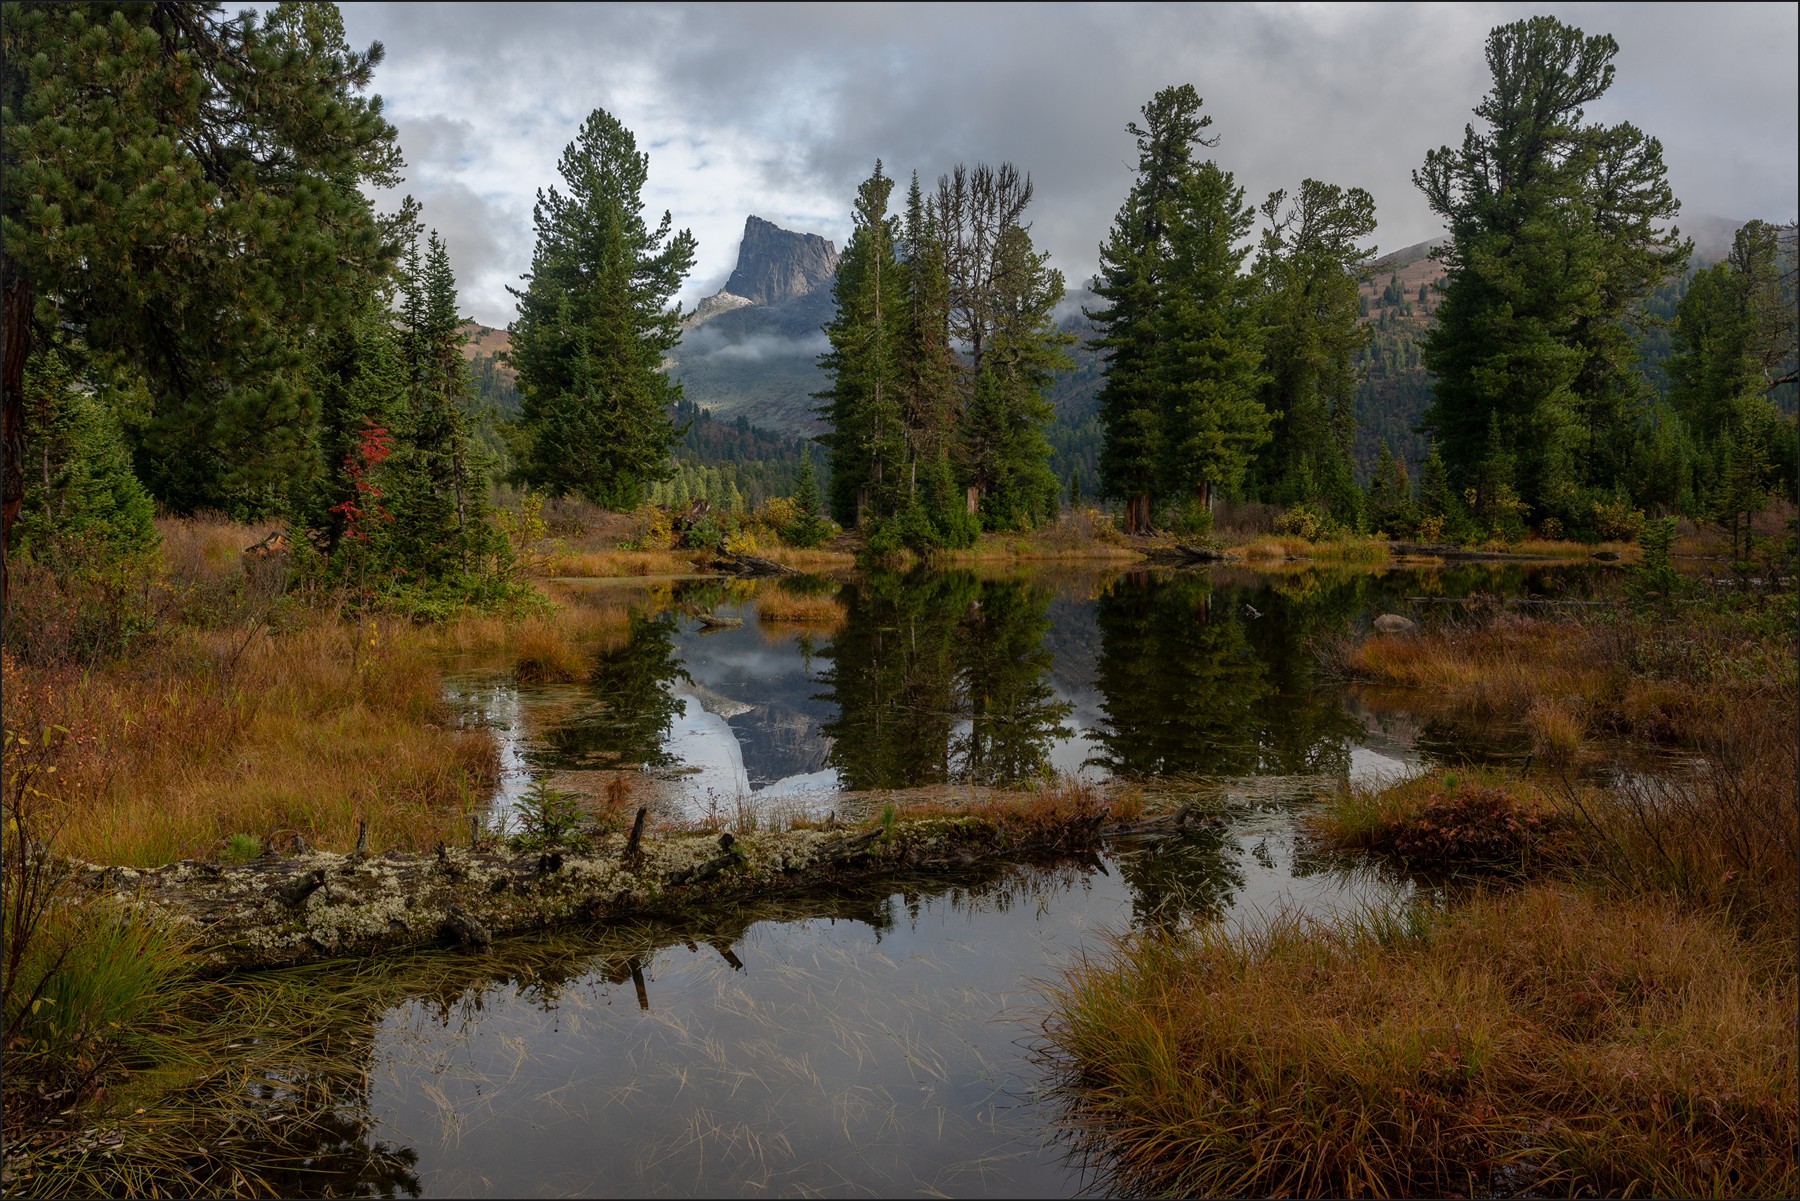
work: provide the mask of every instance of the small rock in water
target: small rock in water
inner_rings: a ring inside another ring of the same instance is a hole
[[[1616,562],[1621,560],[1621,556],[1619,552],[1603,550],[1592,553],[1591,558],[1598,561],[1607,562]]]
[[[1410,619],[1400,615],[1391,613],[1378,616],[1374,621],[1373,625],[1376,632],[1383,634],[1399,634],[1410,633],[1416,629],[1416,623]]]

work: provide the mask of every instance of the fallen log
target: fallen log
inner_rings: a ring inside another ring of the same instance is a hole
[[[1015,855],[1095,848],[1103,838],[1103,812],[1088,811],[1061,822],[1014,824],[981,814],[913,819],[865,830],[803,829],[741,837],[683,834],[654,839],[622,832],[590,839],[585,845],[512,852],[488,846],[360,857],[317,850],[291,857],[267,857],[232,867],[188,860],[154,870],[72,864],[75,882],[144,913],[165,918],[189,936],[201,971],[223,971],[288,965],[442,944],[478,949],[505,935],[569,923],[675,916],[693,904],[814,890],[924,867],[956,867]]]

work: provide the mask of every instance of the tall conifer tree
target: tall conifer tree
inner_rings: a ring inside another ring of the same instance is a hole
[[[1153,508],[1174,500],[1209,507],[1217,490],[1236,487],[1256,449],[1267,439],[1268,415],[1256,395],[1261,350],[1248,282],[1240,273],[1253,214],[1229,173],[1194,159],[1194,147],[1217,144],[1201,133],[1211,123],[1193,86],[1183,85],[1162,89],[1141,110],[1145,122],[1126,125],[1139,147],[1138,175],[1101,250],[1101,270],[1093,289],[1108,305],[1087,315],[1104,331],[1098,343],[1107,353],[1107,375],[1099,400],[1105,438],[1099,463],[1103,491],[1126,502],[1126,531],[1141,534],[1151,529]]]
[[[897,356],[907,311],[904,282],[896,251],[896,220],[887,213],[894,182],[877,160],[873,174],[859,186],[853,214],[854,230],[839,263],[834,285],[836,314],[826,329],[831,348],[819,361],[833,382],[819,397],[827,403],[820,411],[832,428],[824,438],[830,450],[831,512],[840,523],[851,526],[865,515],[885,516],[895,512],[905,497],[909,479],[907,438],[903,422],[905,392]]]
[[[1517,472],[1512,486],[1537,515],[1579,521],[1590,498],[1619,484],[1638,399],[1624,318],[1661,278],[1680,269],[1691,246],[1673,229],[1658,229],[1679,210],[1667,183],[1659,143],[1628,124],[1606,127],[1583,123],[1585,105],[1599,99],[1612,84],[1617,44],[1609,35],[1590,36],[1551,17],[1538,17],[1493,29],[1486,49],[1494,87],[1475,110],[1487,129],[1466,128],[1462,146],[1431,151],[1413,178],[1450,229],[1443,302],[1422,351],[1436,382],[1424,425],[1436,436],[1454,482],[1478,489],[1478,512],[1502,502],[1482,491],[1499,484],[1498,473],[1482,471],[1491,427]]]
[[[120,354],[149,387],[151,419],[135,435],[136,468],[162,502],[179,510],[210,505],[245,512],[277,508],[289,481],[301,475],[315,428],[315,400],[296,380],[306,342],[359,313],[399,252],[399,226],[378,220],[363,188],[397,183],[395,132],[366,90],[383,50],[351,51],[335,4],[281,3],[264,16],[250,10],[228,18],[219,4],[9,4],[0,37],[5,60],[4,318],[7,353],[0,381],[5,443],[3,542],[18,508],[24,440],[20,391],[37,313],[50,322],[35,340],[45,346],[50,328],[80,339],[96,354]]]
[[[1375,229],[1374,202],[1367,192],[1307,179],[1290,204],[1284,191],[1273,192],[1260,209],[1267,223],[1256,264],[1264,331],[1264,405],[1273,416],[1272,439],[1254,467],[1256,490],[1262,500],[1287,505],[1304,502],[1322,503],[1344,524],[1355,524],[1359,500],[1353,472],[1355,357],[1370,333],[1359,321],[1358,269],[1375,251],[1358,243]]]
[[[525,289],[512,289],[519,300],[519,317],[511,327],[510,360],[519,372],[524,457],[520,468],[526,481],[555,495],[578,494],[596,504],[629,509],[642,501],[648,482],[665,476],[675,433],[666,412],[681,397],[680,383],[669,378],[662,361],[680,337],[680,308],[671,302],[693,264],[696,242],[688,230],[675,235],[667,211],[654,231],[644,222],[642,192],[648,173],[648,155],[638,151],[633,134],[608,113],[596,109],[561,156],[558,169],[568,191],[540,190],[534,212],[537,241]]]

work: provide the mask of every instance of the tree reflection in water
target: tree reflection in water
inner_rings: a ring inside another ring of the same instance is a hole
[[[1103,765],[1123,777],[1341,774],[1348,768],[1350,743],[1357,726],[1336,691],[1319,680],[1312,637],[1341,631],[1365,603],[1362,576],[1322,583],[1317,575],[1283,587],[1252,586],[1199,573],[1152,574],[1138,571],[1121,577],[1096,600],[1101,649],[1095,678],[1107,724],[1100,734]]]
[[[679,660],[674,640],[677,618],[671,611],[650,617],[635,611],[630,616],[626,644],[597,654],[587,685],[596,702],[584,712],[545,731],[541,747],[528,752],[528,760],[537,768],[609,767],[615,765],[666,763],[664,741],[674,719],[682,710],[682,701],[669,691],[668,685],[689,677]]]
[[[835,703],[839,714],[823,728],[834,741],[828,760],[846,789],[863,790],[947,783],[1008,784],[1038,778],[1047,770],[1052,742],[1070,733],[1062,722],[1073,706],[1057,699],[1047,679],[1053,656],[1045,645],[1050,591],[1036,584],[980,580],[968,572],[917,572],[907,575],[877,574],[844,589],[849,617],[829,648],[818,653],[831,664],[819,677],[829,690],[819,698]]]

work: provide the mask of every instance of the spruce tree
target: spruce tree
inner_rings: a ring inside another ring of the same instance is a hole
[[[854,231],[840,259],[834,284],[835,316],[825,330],[831,347],[818,361],[831,378],[820,413],[831,427],[824,440],[830,451],[831,511],[840,524],[855,525],[865,516],[892,515],[907,497],[909,481],[907,440],[903,422],[904,387],[897,357],[907,310],[903,277],[896,253],[896,222],[886,211],[894,183],[877,160],[873,174],[859,186],[853,213]]]
[[[537,240],[525,289],[517,290],[520,317],[512,324],[509,358],[518,371],[521,392],[522,472],[525,481],[556,496],[577,494],[597,504],[628,510],[641,503],[647,483],[665,475],[675,433],[666,412],[681,397],[680,383],[668,377],[662,361],[680,337],[680,309],[670,303],[693,264],[696,242],[688,230],[674,235],[667,211],[654,231],[644,223],[642,193],[648,171],[648,155],[638,151],[633,134],[608,113],[595,109],[559,160],[559,173],[568,191],[540,190],[533,214]]]
[[[31,559],[61,574],[130,563],[139,568],[158,542],[151,501],[135,477],[113,407],[120,384],[106,379],[98,368],[82,371],[65,357],[64,348],[51,345],[35,356],[24,377],[24,413],[33,431],[24,500],[18,521],[19,549]]]
[[[395,132],[366,90],[383,49],[350,50],[335,5],[281,3],[265,16],[249,10],[227,18],[218,4],[9,4],[0,41],[5,60],[4,319],[8,353],[0,384],[5,433],[3,545],[22,494],[23,369],[32,343],[49,346],[51,331],[78,338],[97,355],[120,355],[147,384],[152,420],[133,434],[135,467],[160,501],[178,510],[210,506],[245,513],[278,508],[289,481],[302,476],[314,433],[315,401],[296,380],[307,338],[356,314],[398,254],[397,228],[378,219],[364,190],[397,183]]]
[[[1791,299],[1785,301],[1776,230],[1762,221],[1751,221],[1738,231],[1728,258],[1696,273],[1678,304],[1668,365],[1670,405],[1680,418],[1694,450],[1693,514],[1702,516],[1714,508],[1728,471],[1735,468],[1734,494],[1744,499],[1745,450],[1753,445],[1766,447],[1771,475],[1760,483],[1765,488],[1774,481],[1773,462],[1793,463],[1793,419],[1781,416],[1770,396],[1778,370],[1795,355],[1796,337]],[[1780,473],[1791,483],[1791,470]]]
[[[985,353],[961,427],[962,455],[966,477],[978,493],[983,526],[992,529],[1027,529],[1054,516],[1059,485],[1049,466],[1050,447],[1044,431],[1055,415],[1044,394],[1056,371],[1072,364],[1063,348],[1075,339],[1054,326],[1053,311],[1065,293],[1061,273],[1047,266],[1049,255],[1035,251],[1026,230],[1016,224],[1002,232],[997,242],[992,280],[994,317]]]
[[[914,171],[907,198],[901,244],[904,260],[905,311],[900,332],[899,358],[909,459],[908,495],[920,497],[924,479],[950,458],[958,412],[954,384],[956,365],[949,341],[949,282],[945,248],[939,224],[928,207]],[[944,520],[945,513],[933,511],[934,520]]]
[[[1162,386],[1164,443],[1161,473],[1167,494],[1208,513],[1218,491],[1236,488],[1256,451],[1268,438],[1269,414],[1260,401],[1261,332],[1254,313],[1251,279],[1242,272],[1253,213],[1230,174],[1209,160],[1198,165],[1176,194],[1178,202],[1169,229],[1165,278],[1167,289],[1158,318],[1163,327],[1157,375]]]
[[[1152,508],[1163,500],[1165,489],[1160,470],[1164,440],[1157,364],[1161,326],[1158,316],[1166,294],[1167,235],[1181,184],[1192,171],[1194,147],[1217,145],[1217,138],[1202,135],[1212,118],[1201,114],[1202,101],[1191,84],[1162,89],[1140,110],[1145,122],[1126,124],[1138,147],[1137,177],[1113,223],[1108,240],[1100,249],[1101,270],[1092,288],[1107,304],[1086,314],[1104,332],[1095,344],[1106,353],[1106,376],[1098,399],[1104,439],[1099,461],[1101,493],[1124,501],[1126,531],[1135,534],[1149,532]]]
[[[394,501],[395,538],[412,573],[430,580],[444,580],[478,571],[484,557],[499,549],[495,531],[488,522],[487,477],[469,431],[470,377],[460,350],[466,338],[458,311],[456,283],[445,245],[434,230],[428,235],[424,255],[411,252],[403,293],[403,355],[408,381],[401,434],[402,448],[394,468],[405,480]]]

